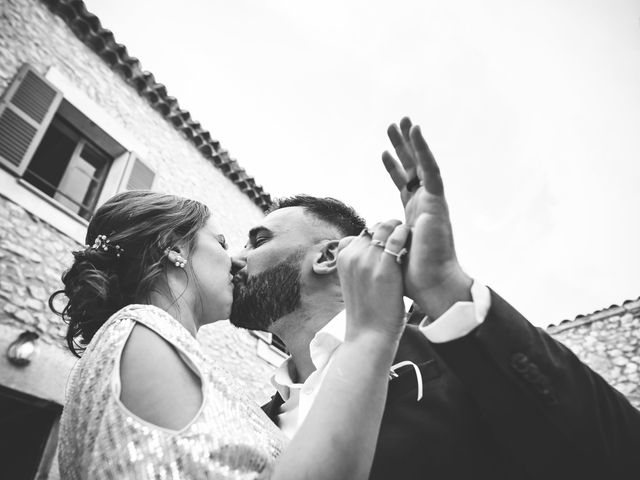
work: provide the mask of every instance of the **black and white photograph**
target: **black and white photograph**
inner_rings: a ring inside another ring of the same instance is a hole
[[[637,0],[333,1],[316,3],[287,0],[0,0],[0,480],[571,480],[640,479],[640,4]]]

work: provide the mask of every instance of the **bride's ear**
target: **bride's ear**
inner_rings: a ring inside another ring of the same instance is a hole
[[[314,273],[321,275],[331,274],[337,271],[337,261],[339,240],[330,240],[324,244],[321,250],[317,252],[312,266]]]
[[[168,261],[173,264],[177,267],[181,268],[185,268],[187,262],[187,258],[186,260],[188,250],[187,246],[181,243],[179,243],[167,249],[166,248],[164,252]]]

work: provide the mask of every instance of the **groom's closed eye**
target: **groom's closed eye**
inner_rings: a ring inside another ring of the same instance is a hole
[[[255,248],[261,245],[267,241],[272,238],[273,234],[268,228],[264,227],[254,227],[249,233],[249,242],[245,247],[251,246],[249,247]]]

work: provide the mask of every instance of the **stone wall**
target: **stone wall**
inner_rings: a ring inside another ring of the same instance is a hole
[[[29,63],[43,76],[51,66],[57,70],[143,147],[144,152],[137,152],[157,173],[154,190],[187,196],[202,201],[210,206],[231,244],[239,245],[245,241],[248,228],[263,216],[261,210],[213,165],[143,98],[100,58],[77,38],[64,21],[38,0],[3,0],[0,9],[0,94],[5,91],[23,63]]]
[[[76,243],[53,229],[45,222],[31,215],[21,207],[0,196],[0,322],[18,327],[28,328],[38,333],[44,343],[62,345],[65,329],[65,324],[48,310],[47,301],[50,294],[61,287],[60,277],[65,268],[70,264],[72,257],[70,252],[77,247]]]
[[[0,94],[5,91],[23,63],[28,62],[43,76],[51,66],[63,74],[79,90],[102,109],[143,147],[143,159],[158,172],[155,188],[160,191],[196,198],[211,206],[218,224],[233,246],[238,247],[243,244],[248,229],[263,216],[261,210],[206,159],[141,97],[74,35],[65,22],[37,0],[1,0],[0,5]],[[46,303],[49,294],[60,287],[60,276],[71,260],[70,252],[79,246],[66,235],[3,196],[0,191],[0,327],[0,331],[15,332],[27,329],[36,331],[45,345],[40,354],[64,358],[68,364],[72,360],[63,347],[64,324],[48,310]],[[640,365],[640,302],[623,308],[611,315],[550,330],[554,335],[640,407],[639,369]],[[202,329],[200,339],[215,362],[223,365],[235,375],[245,392],[257,402],[265,401],[272,390],[267,381],[272,367],[256,356],[257,339],[222,322]],[[68,370],[63,368],[58,371],[58,387],[66,378]],[[10,378],[21,379],[17,373]]]
[[[18,205],[0,196],[0,324],[6,324],[23,330],[28,329],[39,333],[40,341],[60,347],[60,354],[64,356],[64,335],[66,327],[59,317],[50,312],[46,302],[50,294],[61,287],[60,276],[72,260],[71,251],[80,247],[76,243]],[[268,383],[272,366],[256,357],[257,339],[246,332],[232,327],[226,321],[201,328],[199,339],[215,362],[223,365],[235,374],[247,393],[258,403],[268,399],[272,389]],[[59,373],[66,376],[66,372]]]
[[[549,332],[557,339],[566,345],[584,362],[597,372],[631,401],[640,410],[640,299],[632,302],[627,302],[621,307],[615,307],[556,326],[549,328]]]
[[[38,0],[3,0],[0,4],[0,95],[4,92],[22,65],[27,61],[43,76],[52,66],[142,146],[142,157],[156,172],[155,190],[194,198],[210,205],[215,220],[233,248],[245,244],[247,230],[263,217],[262,211],[141,97],[75,36],[65,22]],[[62,353],[61,334],[65,331],[61,321],[49,312],[46,303],[49,294],[60,287],[60,276],[71,260],[70,252],[77,246],[72,240],[17,204],[0,196],[0,323],[32,329],[40,334],[43,342],[60,346]],[[200,336],[214,359],[232,370],[250,395],[258,402],[267,399],[272,390],[267,381],[271,366],[256,356],[257,339],[246,332],[235,329],[225,321],[204,328]]]
[[[28,63],[43,77],[52,68],[73,88],[98,107],[111,123],[133,140],[131,148],[156,172],[155,190],[197,199],[211,207],[215,221],[234,249],[244,244],[248,229],[263,217],[261,209],[226,177],[144,99],[100,58],[77,38],[63,19],[53,13],[39,0],[1,0],[0,5],[0,96],[4,93],[24,63]],[[63,337],[67,326],[46,307],[49,294],[61,287],[60,276],[72,260],[71,251],[80,247],[68,235],[54,228],[7,192],[0,191],[0,346],[0,386],[58,404],[63,403],[66,379],[75,359],[64,347]],[[199,338],[214,361],[232,372],[245,393],[257,403],[265,402],[273,391],[267,380],[273,367],[257,356],[258,339],[223,322],[200,329]],[[18,368],[8,362],[4,352],[7,346],[25,329],[39,333],[38,353],[30,365]],[[59,477],[55,459],[48,478],[55,480]],[[24,188],[12,182],[12,189]]]

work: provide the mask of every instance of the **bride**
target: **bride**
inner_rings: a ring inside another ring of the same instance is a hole
[[[59,460],[63,479],[255,479],[367,479],[370,470],[386,395],[388,374],[404,325],[401,266],[379,248],[371,248],[368,232],[341,241],[338,265],[345,299],[348,323],[346,340],[337,353],[311,411],[295,437],[286,445],[281,433],[256,405],[251,404],[227,373],[209,361],[195,337],[199,327],[229,317],[233,291],[230,260],[223,235],[217,229],[206,206],[196,201],[147,191],[130,191],[115,196],[99,209],[89,224],[85,249],[74,252],[74,262],[63,277],[64,289],[51,296],[64,295],[68,301],[60,315],[68,322],[67,343],[71,351],[81,357],[71,375],[61,422]],[[405,243],[409,230],[401,225],[391,233],[389,246]]]

